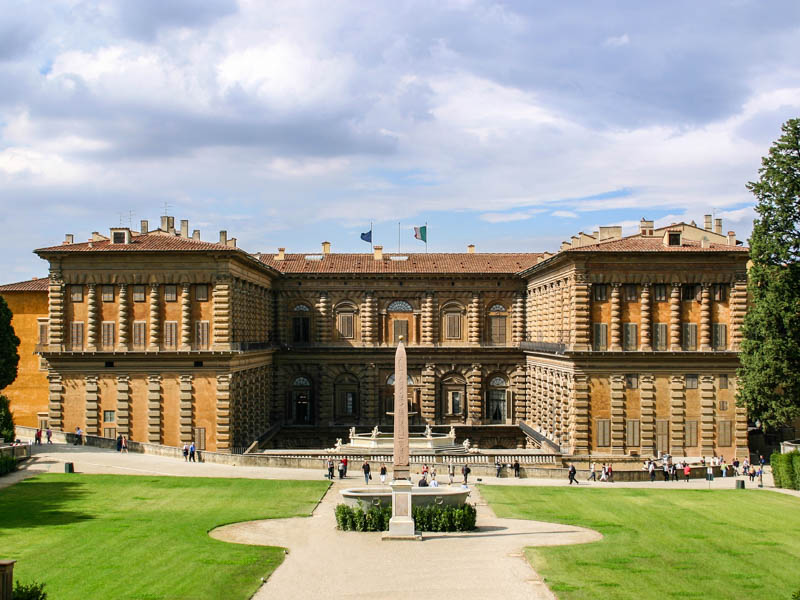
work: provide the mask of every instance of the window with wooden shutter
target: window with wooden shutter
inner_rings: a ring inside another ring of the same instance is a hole
[[[638,325],[634,323],[623,323],[623,350],[628,351],[635,351],[638,347]]]
[[[403,336],[403,340],[405,344],[409,344],[408,333],[408,319],[397,319],[393,321],[393,339],[395,343],[398,343],[400,339],[400,336]]]
[[[502,345],[506,343],[506,316],[490,316],[490,339],[492,344]]]
[[[449,312],[445,314],[445,331],[446,339],[455,340],[461,339],[461,312]]]
[[[73,303],[78,302],[83,302],[83,285],[70,285],[70,298]]]
[[[337,327],[340,338],[350,339],[354,338],[354,313],[350,312],[340,312],[337,316]]]
[[[195,446],[197,450],[206,450],[206,428],[202,427],[198,427],[194,429],[194,438]]]
[[[70,329],[70,345],[73,350],[82,350],[84,342],[84,322],[72,322]]]
[[[310,341],[310,319],[307,317],[293,317],[292,322],[292,341],[296,343],[306,343]]]
[[[164,298],[165,302],[177,302],[177,285],[164,285]]]
[[[728,381],[728,375],[726,374],[722,374],[718,376],[719,389],[728,389],[729,382]]]
[[[101,288],[101,298],[103,302],[113,302],[115,293],[113,285],[103,285]]]
[[[640,444],[640,420],[636,419],[626,419],[626,447],[638,447]]]
[[[164,344],[165,348],[177,348],[177,341],[178,325],[177,321],[166,321],[164,324]]]
[[[133,285],[133,292],[132,296],[134,302],[140,303],[141,302],[145,302],[146,296],[146,289],[144,285]]]
[[[687,374],[685,377],[685,385],[686,389],[698,389],[698,374]]]
[[[684,430],[685,439],[684,443],[685,447],[692,447],[697,446],[698,442],[698,422],[695,420],[686,420],[685,423],[685,432]]]
[[[658,454],[660,455],[665,452],[669,452],[669,421],[665,420],[656,420],[656,449]]]
[[[682,323],[682,349],[685,351],[697,351],[697,324],[693,323]]]
[[[638,389],[638,374],[625,374],[625,385],[626,389]]]
[[[101,325],[101,344],[104,349],[113,349],[115,344],[115,322],[111,321],[104,321]]]
[[[610,446],[610,419],[596,419],[597,431],[597,447],[606,447]]]
[[[208,301],[209,296],[208,285],[206,284],[199,284],[195,286],[195,299],[198,301]]]
[[[732,421],[728,420],[720,420],[718,423],[718,428],[719,432],[718,439],[718,445],[721,447],[728,447],[732,446]]]
[[[664,284],[656,284],[654,287],[654,300],[657,302],[663,302],[667,301],[667,286]]]
[[[38,322],[38,332],[39,338],[38,343],[41,345],[47,345],[49,336],[49,324],[48,319],[40,319]]]
[[[653,325],[654,341],[654,349],[657,351],[666,351],[668,347],[668,325],[665,323],[656,323]]]
[[[714,350],[722,351],[727,349],[727,324],[719,323],[714,323],[712,330],[712,346]]]
[[[195,343],[196,349],[203,350],[207,349],[209,346],[209,321],[195,321]]]
[[[607,324],[603,323],[595,323],[593,326],[593,349],[596,351],[605,351],[607,348]]]
[[[146,329],[147,323],[144,321],[134,321],[133,326],[133,348],[143,348],[146,344]]]
[[[699,293],[700,286],[693,284],[683,284],[681,287],[681,296],[683,301],[689,301],[696,300]]]
[[[593,299],[596,301],[603,301],[607,300],[607,284],[595,284],[592,289],[593,289]]]
[[[634,301],[638,300],[638,289],[636,284],[625,284],[623,287],[623,296],[625,301]]]
[[[728,296],[728,285],[724,284],[715,284],[713,287],[713,295],[715,301],[723,302],[727,300]]]

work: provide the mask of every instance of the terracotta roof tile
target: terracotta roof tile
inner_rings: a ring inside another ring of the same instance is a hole
[[[750,248],[743,246],[731,246],[726,244],[710,243],[708,248],[703,248],[700,241],[684,240],[681,246],[664,246],[662,237],[647,237],[631,236],[617,240],[588,245],[576,248],[565,249],[564,252],[684,252],[737,252],[748,253]]]
[[[286,254],[283,261],[274,260],[274,254],[260,254],[255,256],[264,263],[283,273],[291,274],[302,273],[370,273],[374,274],[413,273],[439,273],[512,274],[534,265],[541,253],[415,253],[401,254],[383,253],[383,260],[375,260],[373,254],[359,253],[360,254],[334,253],[325,255],[311,254]],[[322,259],[306,259],[306,256],[322,256]],[[400,256],[408,258],[404,260],[393,259]]]
[[[0,292],[27,291],[40,291],[47,292],[49,287],[49,278],[43,277],[15,283],[0,285]]]
[[[178,236],[159,234],[147,234],[133,237],[129,244],[113,244],[108,240],[67,244],[37,249],[35,252],[96,252],[109,251],[118,252],[141,251],[202,251],[206,250],[229,251],[242,251],[239,249],[216,243],[206,242]]]

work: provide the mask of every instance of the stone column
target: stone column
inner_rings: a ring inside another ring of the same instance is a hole
[[[640,451],[643,456],[649,456],[655,454],[655,399],[654,376],[650,373],[644,373],[639,375],[639,385],[640,407],[641,414],[640,421]]]
[[[160,310],[160,302],[159,285],[153,282],[150,289],[150,312],[149,335],[149,340],[148,351],[158,351],[160,346],[161,337],[160,336],[161,331]]]
[[[85,377],[85,429],[87,435],[99,435],[99,407],[98,384],[98,377],[94,375],[89,375]]]
[[[51,371],[47,374],[49,395],[48,397],[49,421],[50,426],[55,430],[63,430],[63,414],[64,392],[64,387],[62,378],[60,374]]]
[[[147,441],[151,443],[160,444],[162,431],[162,419],[161,376],[157,374],[150,374],[148,378],[148,437]]]
[[[184,443],[190,443],[193,439],[193,375],[189,374],[181,374],[179,378],[180,426],[180,441]]]
[[[700,351],[711,351],[711,304],[710,285],[706,282],[702,283],[701,299],[700,322]]]
[[[116,420],[118,434],[130,438],[131,428],[130,395],[130,377],[127,375],[117,375],[117,383]]]
[[[739,351],[742,339],[742,328],[747,308],[747,286],[746,273],[737,274],[737,280],[731,285],[729,307],[730,305],[730,334],[729,349],[735,351]]]
[[[427,423],[435,423],[437,419],[436,408],[436,388],[435,363],[426,363],[422,371],[421,376],[422,387],[421,392],[421,411],[423,421]]]
[[[685,456],[684,446],[685,432],[685,377],[682,375],[672,375],[670,382],[670,430],[671,446],[669,452],[674,456]]]
[[[370,363],[363,372],[362,378],[363,384],[363,396],[365,404],[362,404],[362,413],[368,423],[377,423],[379,418],[378,411],[379,412],[376,382],[377,382],[377,371],[375,363]]]
[[[672,284],[670,299],[670,351],[681,351],[681,284],[676,282]]]
[[[232,281],[230,277],[224,276],[219,276],[215,282],[213,292],[213,337],[212,350],[228,351],[232,349]]]
[[[640,350],[648,352],[652,350],[651,339],[651,316],[650,293],[650,283],[643,283],[641,287],[640,308],[641,315],[640,322]]]
[[[574,454],[589,454],[589,423],[590,417],[589,413],[590,401],[589,383],[588,378],[583,372],[576,372],[573,377],[574,394],[573,399],[574,425],[573,442]]]
[[[364,345],[372,345],[376,343],[377,334],[376,311],[376,304],[373,292],[367,291],[361,307],[361,338]]]
[[[120,351],[128,351],[130,322],[129,318],[130,308],[128,290],[128,284],[122,283],[119,287],[119,303],[118,324],[119,334],[118,339],[119,343],[118,345]]]
[[[191,301],[191,288],[190,284],[186,283],[182,285],[181,306],[181,333],[180,350],[191,350],[192,336]]]
[[[287,300],[283,292],[273,291],[274,296],[273,309],[275,314],[274,341],[278,344],[288,344],[292,337],[288,334],[289,320],[287,313],[286,306]]]
[[[98,340],[98,332],[97,330],[99,309],[97,299],[96,284],[88,283],[87,300],[87,325],[86,346],[87,350],[92,351],[97,350]]]
[[[468,307],[468,340],[471,345],[480,345],[481,341],[481,305],[480,307],[481,297],[479,292],[474,292]]]
[[[735,456],[741,460],[749,457],[749,450],[747,432],[748,434],[747,415],[746,408],[738,405],[735,408],[735,424],[734,429],[735,441]]]
[[[433,322],[434,318],[433,311],[433,293],[428,291],[424,293],[422,301],[421,314],[421,344],[426,345],[432,345],[434,341],[433,336]]]
[[[64,300],[65,288],[60,271],[51,269],[50,273],[48,291],[48,344],[49,350],[59,352],[64,349],[65,337],[64,308]]]
[[[331,338],[331,313],[330,300],[327,292],[319,292],[318,300],[316,304],[317,320],[317,341],[322,344],[326,344],[330,342]]]
[[[525,325],[526,339],[529,341],[533,341],[534,321],[537,316],[535,309],[534,298],[535,300],[535,291],[529,287],[527,291],[526,304],[526,314]]]
[[[621,318],[620,283],[612,283],[610,311],[610,351],[619,351],[622,349],[621,344]]]
[[[611,405],[611,453],[615,455],[625,455],[625,379],[624,375],[619,373],[610,375]]]
[[[477,425],[481,424],[483,411],[482,408],[482,373],[480,364],[473,364],[467,376],[467,400],[468,404],[467,421],[467,425]]]
[[[590,338],[591,340],[591,318],[590,295],[591,287],[584,274],[577,274],[575,283],[573,301],[574,343],[572,347],[572,351],[587,351],[591,349]]]
[[[229,452],[231,448],[231,425],[230,421],[231,409],[231,396],[230,392],[231,384],[231,375],[227,373],[217,375],[216,380],[216,443],[217,451],[224,452]]]
[[[525,293],[518,291],[514,293],[512,303],[512,344],[516,346],[520,344],[525,338]]]
[[[333,380],[327,369],[320,371],[320,383],[318,403],[319,407],[319,424],[325,426],[333,424],[335,418],[334,407],[335,398],[334,397],[334,387]]]
[[[511,379],[513,394],[513,408],[514,412],[511,423],[517,423],[526,419],[527,394],[527,385],[525,364],[517,364],[512,374]]]
[[[714,455],[715,417],[715,401],[716,395],[714,387],[714,377],[709,374],[704,374],[699,377],[699,392],[700,398],[701,418],[699,430],[699,440],[702,456],[708,456]]]

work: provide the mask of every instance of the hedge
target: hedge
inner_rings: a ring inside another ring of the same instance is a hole
[[[788,454],[773,453],[770,459],[770,463],[772,470],[774,486],[790,489],[800,489],[800,451],[796,450]]]
[[[12,456],[4,455],[0,455],[0,476],[10,472],[16,470],[16,458]]]
[[[795,489],[800,491],[800,452],[796,451],[788,455],[791,456],[794,478]]]
[[[476,529],[476,509],[474,505],[466,504],[462,506],[445,506],[439,505],[417,506],[411,508],[416,531],[440,532],[469,531]],[[389,522],[391,518],[391,506],[382,507],[370,506],[365,513],[362,504],[355,508],[340,503],[335,509],[337,526],[340,530],[349,531],[385,531],[389,529]]]

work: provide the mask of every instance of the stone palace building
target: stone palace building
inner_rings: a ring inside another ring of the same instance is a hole
[[[319,254],[248,253],[223,231],[217,242],[202,241],[186,222],[163,216],[157,230],[142,221],[139,231],[119,227],[77,243],[70,234],[62,244],[35,250],[49,265],[49,277],[0,287],[14,314],[13,324],[22,341],[19,379],[7,389],[17,424],[73,431],[78,425],[88,433],[175,446],[193,440],[207,450],[238,451],[258,441],[264,447],[324,447],[349,428],[390,427],[394,352],[401,335],[408,347],[409,399],[414,423],[457,427],[459,441],[467,437],[484,447],[540,447],[575,455],[652,455],[666,451],[676,456],[747,455],[747,417],[734,401],[741,326],[746,309],[746,268],[749,251],[707,215],[703,227],[681,223],[658,229],[643,219],[638,234],[624,237],[620,226],[574,236],[555,253],[477,253],[473,245],[464,253],[389,254],[377,245],[371,254],[338,254],[324,241]]]

